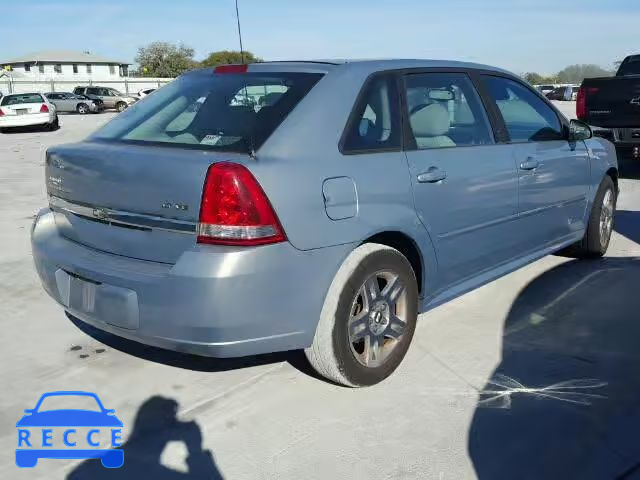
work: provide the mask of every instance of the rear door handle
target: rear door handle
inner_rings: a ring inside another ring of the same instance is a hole
[[[427,171],[422,173],[417,176],[418,183],[435,183],[444,180],[447,176],[446,172],[436,167],[430,167]]]
[[[533,170],[539,167],[539,162],[535,159],[530,157],[525,161],[520,164],[520,169],[523,170]]]

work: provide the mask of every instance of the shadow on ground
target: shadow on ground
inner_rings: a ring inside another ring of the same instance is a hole
[[[541,275],[525,288],[514,303],[504,326],[502,360],[480,395],[469,433],[469,452],[479,480],[522,479],[623,479],[640,478],[640,337],[640,258],[609,258],[595,261],[571,261]]]
[[[132,479],[177,480],[200,479],[219,480],[223,478],[217,467],[212,452],[202,449],[202,436],[200,428],[195,421],[184,422],[177,419],[178,403],[174,400],[155,395],[144,402],[137,413],[131,433],[127,441],[121,447],[124,452],[124,463],[122,467],[113,469],[103,467],[100,460],[86,460],[77,467],[67,476],[67,480],[92,480],[113,479],[134,480]],[[178,471],[161,464],[161,456],[168,442],[183,442],[187,450],[186,471]]]
[[[114,335],[91,326],[69,315],[72,323],[83,332],[98,341],[112,348],[133,356],[149,361],[179,368],[190,370],[206,372],[218,372],[241,369],[263,365],[286,362],[303,373],[317,379],[321,379],[308,362],[302,350],[267,354],[236,358],[215,358],[192,355],[149,346]]]

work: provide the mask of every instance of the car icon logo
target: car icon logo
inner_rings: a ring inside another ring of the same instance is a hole
[[[636,105],[640,106],[640,97],[636,97],[632,99],[631,98],[630,104],[635,105]]]
[[[79,391],[56,391],[43,394],[33,409],[25,409],[25,415],[15,424],[18,428],[18,447],[15,453],[15,464],[21,468],[34,468],[40,458],[55,459],[100,459],[103,466],[107,468],[120,468],[124,462],[124,451],[116,447],[121,447],[121,429],[123,424],[114,414],[114,409],[106,409],[95,393]],[[66,408],[67,404],[77,404],[79,399],[90,409]],[[58,404],[63,403],[65,408],[51,408],[51,403]]]

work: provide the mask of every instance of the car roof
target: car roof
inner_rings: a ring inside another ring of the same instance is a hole
[[[248,72],[254,72],[269,71],[273,72],[279,70],[309,72],[320,72],[324,73],[338,68],[342,69],[351,68],[370,71],[371,74],[379,71],[412,68],[457,68],[493,71],[513,75],[513,73],[503,69],[487,65],[477,63],[447,60],[420,59],[322,59],[320,60],[279,60],[248,64]],[[211,70],[207,68],[198,70]]]

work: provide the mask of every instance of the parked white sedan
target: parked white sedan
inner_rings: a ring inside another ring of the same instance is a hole
[[[41,125],[50,130],[56,130],[59,126],[59,122],[55,106],[48,101],[44,96],[38,93],[22,93],[20,94],[13,94],[4,96],[0,101],[0,131],[4,131],[7,128],[37,125]]]

